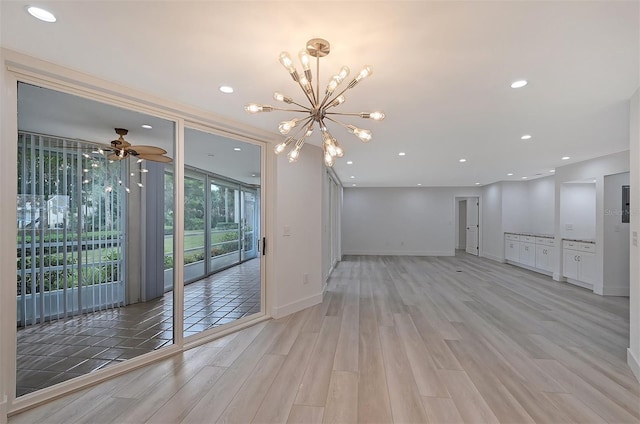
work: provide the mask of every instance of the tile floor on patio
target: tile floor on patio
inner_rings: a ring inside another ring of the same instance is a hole
[[[17,397],[103,368],[146,353],[172,343],[173,335],[173,292],[168,292],[162,297],[148,302],[129,305],[125,307],[91,313],[71,318],[17,329]],[[185,286],[184,301],[184,337],[189,336],[205,330],[232,322],[237,319],[259,312],[261,303],[260,260],[254,259]]]

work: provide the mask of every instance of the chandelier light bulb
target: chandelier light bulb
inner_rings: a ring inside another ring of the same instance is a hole
[[[356,81],[358,81],[358,82],[363,79],[366,78],[372,74],[372,69],[370,65],[366,65],[360,72],[358,76],[356,77]]]
[[[294,69],[293,63],[290,56],[288,52],[281,52],[279,56],[279,60],[282,65],[290,72],[288,73],[294,73],[295,71],[295,67]]]
[[[341,81],[340,81],[338,76],[333,76],[328,85],[327,86],[326,92],[329,94],[333,93]]]
[[[299,53],[299,58],[303,68],[306,72],[310,70],[310,57],[307,51],[302,49]]]
[[[308,79],[304,76],[300,78],[300,83],[304,89],[307,93],[311,93],[312,89],[312,87]]]
[[[327,153],[331,155],[333,157],[337,155],[336,149],[331,139],[326,139],[325,142],[324,146]]]
[[[332,155],[330,155],[327,151],[324,156],[324,162],[327,167],[332,167],[334,164],[334,159]]]
[[[277,144],[274,149],[275,154],[279,154],[283,152],[284,151],[286,147],[286,143],[284,142],[280,142],[282,143]]]
[[[328,107],[334,107],[344,103],[345,99],[344,95],[340,95],[342,96],[338,96],[335,100],[334,99]]]
[[[254,113],[262,112],[264,108],[260,105],[255,103],[250,103],[244,107],[245,112]]]
[[[289,105],[293,101],[291,97],[286,96],[283,94],[279,92],[275,92],[273,97],[274,97],[275,100],[282,102],[289,103]]]
[[[292,163],[297,161],[300,153],[300,149],[297,147],[296,147],[290,151],[288,155],[288,159],[289,163]]]
[[[379,121],[383,120],[385,118],[385,114],[383,112],[379,111],[375,111],[375,112],[370,113],[370,118],[374,120]]]
[[[350,72],[350,71],[349,67],[345,66],[343,66],[340,70],[339,74],[337,75],[339,76],[341,80],[343,80],[347,78]]]
[[[310,137],[313,133],[313,124],[310,124],[306,132],[305,137]]]
[[[370,130],[356,128],[353,133],[365,143],[370,141],[372,137],[372,134]]]
[[[288,134],[292,128],[293,128],[297,125],[298,119],[292,119],[294,120],[287,121],[283,121],[280,123],[278,128],[280,133],[284,135]]]

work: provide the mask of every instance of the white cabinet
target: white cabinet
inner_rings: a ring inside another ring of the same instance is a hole
[[[505,259],[510,263],[549,275],[554,272],[556,267],[555,251],[555,238],[544,236],[536,236],[523,234],[505,233]]]
[[[535,260],[536,256],[535,237],[527,236],[521,236],[520,240],[519,263],[532,267],[536,266]]]
[[[514,234],[505,234],[505,259],[508,261],[519,262],[520,252],[520,247],[519,236]]]
[[[586,283],[592,286],[596,281],[595,244],[591,243],[564,240],[563,245],[563,276],[578,282]]]
[[[535,267],[544,271],[552,273],[556,267],[556,259],[555,255],[556,251],[555,246],[555,240],[550,238],[536,237],[536,242]]]

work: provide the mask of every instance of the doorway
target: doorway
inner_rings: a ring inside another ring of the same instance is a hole
[[[455,197],[456,212],[456,220],[455,243],[456,249],[464,250],[468,253],[479,257],[480,224],[479,213],[480,213],[479,202],[479,197]]]

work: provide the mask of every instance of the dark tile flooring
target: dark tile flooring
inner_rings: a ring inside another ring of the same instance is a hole
[[[168,292],[163,297],[144,303],[134,304],[124,307],[87,314],[68,319],[17,329],[17,397],[103,368],[149,352],[172,343],[173,335],[173,292]],[[254,259],[186,286],[184,297],[184,337],[189,336],[208,329],[226,324],[245,316],[259,312],[261,299],[260,274],[260,259]]]

